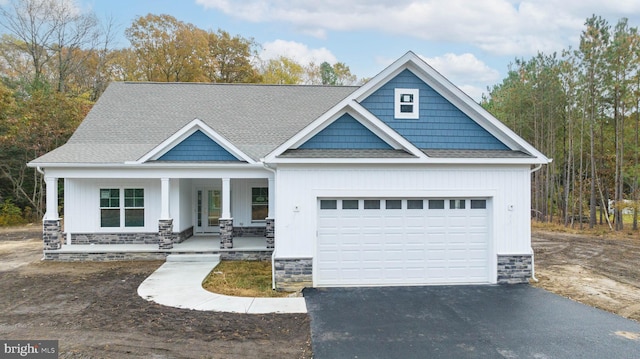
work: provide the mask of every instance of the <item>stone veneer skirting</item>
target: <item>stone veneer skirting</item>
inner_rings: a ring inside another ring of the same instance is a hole
[[[265,236],[265,227],[235,227],[234,225],[233,230],[233,236],[236,237],[240,237],[244,236],[251,237],[261,237]]]
[[[295,291],[300,290],[305,287],[311,287],[313,282],[312,273],[313,262],[312,258],[295,258],[291,259],[275,259],[274,264],[275,282],[276,290],[291,291]]]
[[[71,245],[102,244],[158,244],[159,239],[158,232],[154,232],[150,233],[71,233]],[[176,239],[176,243],[180,243],[193,236],[193,226],[181,232],[175,233]]]
[[[195,254],[191,252],[187,253],[177,252],[89,252],[66,252],[63,250],[58,250],[54,251],[44,251],[44,260],[67,262],[96,261],[125,261],[148,260],[165,260],[167,255],[172,254]],[[219,254],[221,259],[226,260],[257,260],[266,261],[271,259],[272,253],[271,249],[263,251],[227,251],[215,252],[215,254]]]
[[[498,255],[497,260],[497,284],[513,284],[528,283],[530,278],[532,277],[532,255]]]

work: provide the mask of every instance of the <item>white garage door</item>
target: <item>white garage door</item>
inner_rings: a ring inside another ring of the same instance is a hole
[[[388,285],[407,285],[461,283],[490,283],[489,217],[488,200],[467,198],[418,199],[357,199],[347,198],[341,199],[327,198],[318,200],[318,231],[316,261],[314,266],[315,286]]]

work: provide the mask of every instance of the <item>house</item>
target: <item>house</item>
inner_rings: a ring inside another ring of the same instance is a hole
[[[83,248],[83,259],[102,259],[92,246],[119,243],[125,253],[112,258],[140,258],[138,244],[154,247],[158,257],[199,236],[215,234],[221,251],[232,251],[244,236],[264,236],[263,254],[273,260],[275,287],[411,285],[526,282],[532,276],[533,254],[530,242],[530,173],[552,161],[505,126],[412,52],[407,53],[361,87],[170,83],[112,83],[67,143],[28,164],[44,172],[47,189],[56,189],[59,179],[64,179],[64,230],[59,217],[57,191],[47,190],[47,211],[43,221],[44,258],[64,260],[63,248]]]

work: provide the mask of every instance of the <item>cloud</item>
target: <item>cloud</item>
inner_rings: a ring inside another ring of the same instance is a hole
[[[328,32],[365,30],[410,37],[422,40],[471,44],[491,54],[502,55],[532,55],[539,51],[547,52],[563,49],[575,42],[576,34],[583,29],[585,19],[595,13],[615,22],[620,17],[637,17],[640,12],[640,1],[632,0],[603,1],[599,0],[489,0],[479,1],[457,0],[327,0],[304,1],[284,0],[195,0],[203,7],[217,10],[233,17],[253,22],[280,22],[289,24],[296,31],[321,38],[326,37]]]
[[[451,53],[447,53],[441,56],[431,57],[417,55],[421,58],[437,71],[477,102],[481,100],[482,94],[486,92],[486,83],[494,83],[500,80],[501,74],[497,70],[490,67],[471,53],[455,54]],[[389,66],[395,59],[384,57],[376,57],[375,62],[381,66]]]
[[[282,56],[292,59],[302,65],[306,65],[312,62],[318,64],[325,61],[332,64],[337,62],[336,57],[327,49],[323,47],[318,49],[311,49],[305,44],[292,41],[278,40],[274,40],[276,41],[264,43],[260,58],[264,60],[268,60]]]

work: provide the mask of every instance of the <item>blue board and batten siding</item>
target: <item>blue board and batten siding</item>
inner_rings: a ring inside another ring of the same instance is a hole
[[[347,113],[339,118],[311,138],[299,147],[301,149],[391,149],[392,147]]]
[[[202,132],[203,131],[198,130],[182,141],[158,159],[160,161],[240,161],[225,149]]]
[[[409,70],[405,70],[361,102],[362,105],[373,114],[420,149],[464,149],[487,150],[508,150],[506,146],[420,79]],[[419,119],[394,119],[394,88],[419,89]]]

